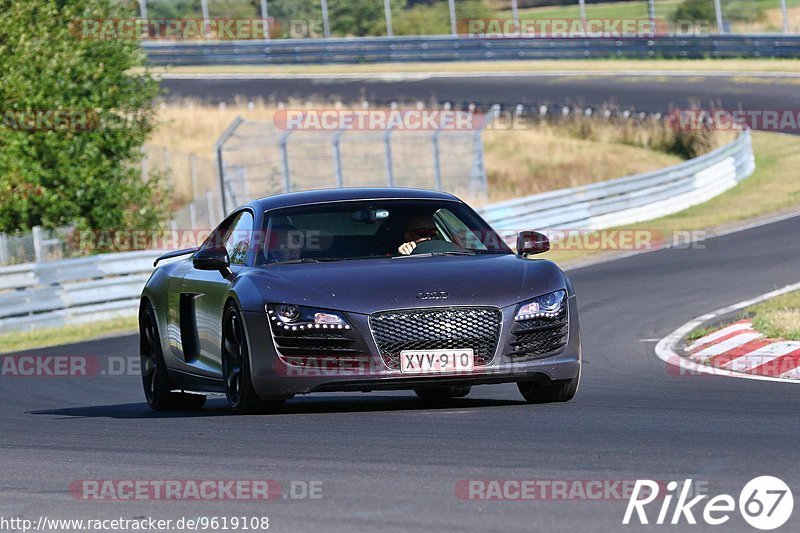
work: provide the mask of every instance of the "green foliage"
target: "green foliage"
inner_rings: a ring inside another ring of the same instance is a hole
[[[393,21],[395,35],[438,35],[450,33],[450,23],[448,2],[437,2],[429,5],[417,4],[403,12],[401,18],[396,17]],[[468,19],[489,19],[498,16],[485,3],[477,1],[462,1],[456,3],[456,18],[459,32],[465,32],[467,25],[462,22]]]
[[[386,34],[384,0],[328,0],[329,17],[332,35],[341,37],[352,36],[382,36]],[[416,2],[412,0],[392,0],[392,10],[393,28],[395,35],[449,34],[450,30],[448,3],[444,0],[425,2]],[[322,37],[322,14],[319,0],[268,0],[269,16],[278,22],[279,28],[273,37],[285,38]],[[148,0],[148,17],[154,19],[196,18],[202,16],[200,0]],[[260,0],[214,0],[209,2],[209,16],[221,18],[241,18],[260,17]],[[480,0],[459,0],[456,5],[456,15],[458,20],[473,18],[490,18],[496,15],[487,4]]]
[[[676,22],[679,21],[712,21],[716,19],[714,4],[713,0],[684,0],[672,14],[672,20]]]
[[[50,227],[72,224],[85,229],[155,228],[165,219],[167,196],[159,176],[143,183],[139,166],[140,148],[154,126],[154,100],[159,91],[157,82],[149,74],[130,74],[128,70],[142,65],[144,58],[137,42],[112,39],[81,38],[80,20],[129,17],[131,13],[124,5],[103,0],[0,0],[0,120],[0,230],[5,231],[30,228],[35,225]],[[63,124],[25,125],[21,117],[42,117],[46,112],[69,117]]]
[[[716,20],[716,13],[713,0],[685,0],[676,8],[671,17],[674,22],[681,21],[710,21],[712,22]],[[723,12],[723,18],[728,21],[745,22],[754,22],[763,20],[765,17],[765,13],[763,5],[747,0],[735,0],[722,3]]]

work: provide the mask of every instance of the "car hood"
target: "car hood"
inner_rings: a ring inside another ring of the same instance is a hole
[[[269,265],[252,269],[251,282],[261,289],[262,300],[257,304],[262,311],[264,302],[288,303],[367,314],[384,310],[421,307],[461,305],[488,305],[504,307],[556,290],[566,288],[566,281],[562,272],[554,263],[543,260],[527,260],[512,254],[497,255],[412,257],[344,261],[320,263]]]

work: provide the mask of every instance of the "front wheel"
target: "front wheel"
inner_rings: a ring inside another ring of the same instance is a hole
[[[179,410],[196,410],[202,408],[206,400],[204,395],[173,392],[164,360],[155,317],[155,313],[150,303],[146,302],[143,306],[139,318],[140,340],[140,350],[142,381],[145,395],[148,406],[156,411]]]
[[[518,389],[527,402],[539,404],[544,403],[567,402],[573,399],[578,389],[580,381],[580,372],[579,375],[565,383],[555,384],[532,382],[518,382]]]
[[[225,309],[222,327],[222,368],[225,391],[229,406],[237,414],[248,414],[272,411],[282,406],[285,400],[264,400],[259,397],[253,388],[250,369],[249,347],[244,331],[242,316],[235,304],[230,303]]]

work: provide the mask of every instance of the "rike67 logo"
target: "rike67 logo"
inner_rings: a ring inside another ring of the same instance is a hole
[[[638,523],[645,525],[650,524],[653,517],[652,511],[659,510],[654,522],[659,525],[698,524],[698,518],[708,525],[716,526],[725,524],[737,510],[749,525],[760,530],[774,530],[785,524],[791,516],[793,509],[793,495],[788,485],[778,478],[771,476],[760,476],[749,481],[740,492],[737,502],[732,495],[722,494],[710,498],[705,494],[693,496],[692,479],[685,480],[682,485],[675,481],[667,483],[665,493],[659,493],[664,485],[652,480],[637,480],[630,498],[622,523],[626,525]],[[660,504],[654,505],[649,516],[645,507],[658,500]]]

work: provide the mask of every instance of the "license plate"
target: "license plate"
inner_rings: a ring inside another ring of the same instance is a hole
[[[468,372],[474,370],[474,349],[462,349],[460,350],[405,350],[400,353],[401,364],[400,369],[402,373],[411,374],[452,372]]]

